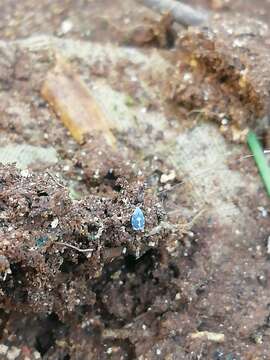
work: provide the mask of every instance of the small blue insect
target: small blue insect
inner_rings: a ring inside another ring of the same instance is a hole
[[[131,218],[131,223],[133,230],[138,231],[143,231],[144,229],[145,224],[145,220],[144,215],[142,211],[139,207],[136,207],[136,208]]]

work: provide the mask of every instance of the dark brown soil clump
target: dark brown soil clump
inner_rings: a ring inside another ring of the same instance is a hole
[[[0,170],[1,196],[1,263],[2,285],[2,303],[6,307],[15,308],[26,311],[47,312],[54,312],[61,316],[67,311],[73,311],[77,303],[81,306],[91,305],[95,304],[95,295],[91,289],[91,281],[100,277],[105,264],[122,255],[139,257],[150,248],[149,243],[157,248],[160,238],[155,234],[154,239],[149,232],[155,228],[164,219],[164,214],[158,200],[145,190],[142,181],[128,183],[124,180],[118,179],[115,184],[116,192],[109,198],[94,195],[88,197],[81,201],[72,201],[66,189],[58,186],[48,173],[42,174],[19,173],[14,167],[6,167],[2,166]],[[147,216],[147,233],[134,231],[130,224],[130,218],[136,206],[140,206]],[[83,249],[92,249],[86,252],[78,251],[71,246]]]
[[[178,280],[180,273],[179,260],[182,256],[182,277],[187,251],[190,257],[197,248],[196,242],[187,249],[184,241],[181,246],[178,242],[187,227],[179,228],[166,222],[164,211],[158,199],[144,187],[142,181],[127,182],[124,178],[119,177],[115,184],[117,188],[107,198],[95,195],[90,196],[80,201],[71,201],[67,190],[61,186],[47,173],[31,173],[27,171],[20,172],[12,166],[1,166],[0,173],[1,194],[0,198],[1,210],[1,231],[0,235],[1,251],[0,259],[1,281],[1,306],[7,311],[11,311],[5,322],[5,331],[14,331],[21,323],[30,322],[32,331],[25,331],[22,342],[27,343],[27,348],[20,349],[34,355],[35,348],[48,359],[61,359],[68,355],[72,358],[87,359],[90,352],[93,359],[105,358],[110,355],[117,359],[120,354],[126,358],[133,358],[136,354],[143,354],[155,346],[154,335],[160,332],[161,339],[166,337],[176,312],[186,307],[191,288],[185,290]],[[135,206],[140,206],[146,217],[146,228],[144,232],[135,232],[130,226],[130,218]],[[141,344],[138,328],[152,336],[153,340]],[[176,241],[178,245],[173,249],[174,259],[169,256],[167,247]],[[164,312],[164,325],[160,325],[160,318]],[[191,328],[187,326],[182,331],[186,333]],[[188,268],[191,260],[186,259]],[[171,345],[167,349],[171,353]]]
[[[267,26],[258,20],[243,18],[239,15],[231,16],[218,15],[210,24],[196,28],[191,29],[181,35],[178,42],[178,46],[184,53],[186,59],[182,63],[182,55],[180,55],[181,62],[174,76],[171,89],[171,99],[182,107],[186,108],[189,113],[195,116],[202,115],[217,122],[224,134],[235,141],[244,141],[248,128],[254,127],[257,121],[269,114],[269,76],[270,72],[269,65],[269,32]]]

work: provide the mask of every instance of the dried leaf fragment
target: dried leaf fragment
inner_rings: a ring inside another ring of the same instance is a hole
[[[72,136],[80,143],[82,143],[86,134],[90,134],[97,131],[101,133],[109,145],[113,146],[115,143],[115,139],[109,127],[109,121],[97,102],[86,85],[74,71],[71,65],[61,57],[57,55],[56,60],[56,64],[54,68],[48,72],[47,76],[41,90],[41,95],[51,106],[54,111],[60,118],[64,124],[69,130]]]

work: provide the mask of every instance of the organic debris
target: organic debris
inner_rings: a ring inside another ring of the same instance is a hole
[[[234,18],[223,16],[218,16],[206,26],[192,28],[180,35],[178,43],[181,54],[180,62],[170,86],[170,97],[172,101],[187,110],[188,116],[201,114],[204,118],[211,119],[218,123],[222,132],[230,139],[237,142],[244,142],[249,128],[256,126],[257,121],[269,113],[270,76],[269,57],[269,30],[265,24],[257,20],[247,18],[243,19],[239,16]],[[183,52],[185,57],[183,62]]]
[[[41,91],[42,96],[50,104],[54,111],[60,118],[65,125],[69,130],[72,136],[80,143],[84,142],[84,137],[88,134],[93,134],[93,132],[100,132],[112,147],[115,143],[115,139],[110,129],[109,121],[86,85],[73,70],[70,64],[60,56],[56,55],[56,64],[53,70],[49,71]]]
[[[225,337],[224,334],[220,333],[216,333],[207,331],[203,331],[199,332],[193,333],[189,335],[191,339],[205,339],[209,341],[220,343],[224,342],[225,341]]]
[[[144,4],[149,7],[162,13],[166,12],[170,12],[174,20],[179,23],[185,26],[193,26],[201,24],[206,22],[209,16],[206,11],[199,11],[188,5],[175,0],[139,0]]]
[[[173,17],[168,13],[162,16],[160,20],[156,21],[152,20],[146,20],[144,24],[136,27],[131,33],[128,37],[126,43],[131,44],[137,46],[154,46],[160,48],[170,48],[174,45],[176,37],[176,32],[173,27]]]

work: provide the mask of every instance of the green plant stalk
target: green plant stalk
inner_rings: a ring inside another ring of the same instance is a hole
[[[256,164],[258,168],[263,181],[268,194],[269,197],[270,195],[270,167],[269,167],[264,153],[261,145],[257,138],[255,133],[251,131],[250,131],[247,136],[247,142],[254,157]]]

